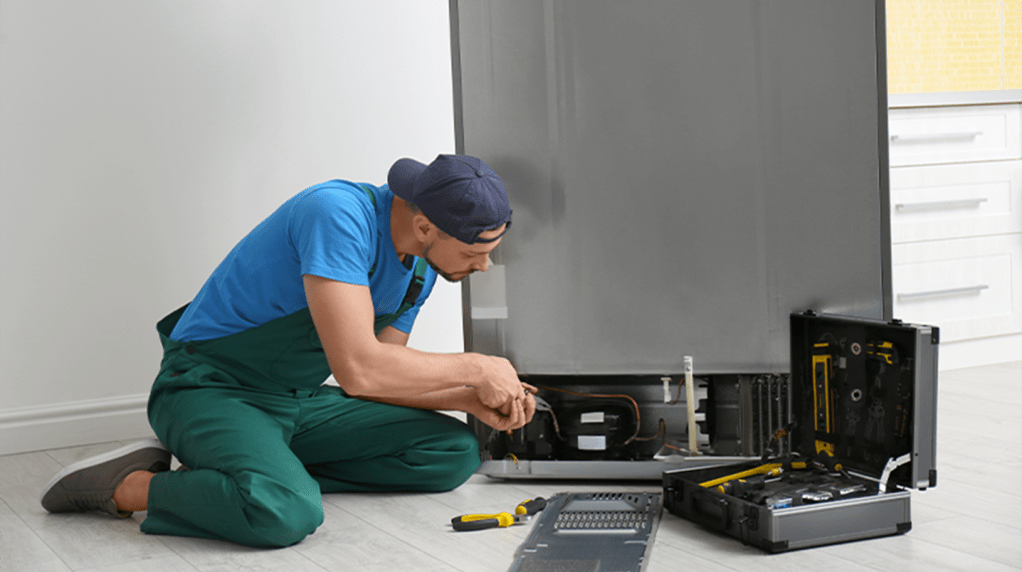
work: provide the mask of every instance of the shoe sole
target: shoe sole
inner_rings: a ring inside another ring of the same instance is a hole
[[[146,439],[140,441],[69,465],[63,469],[46,484],[39,498],[41,504],[53,486],[69,475],[78,471],[96,466],[145,449],[158,449],[169,453],[166,447],[157,439]]]

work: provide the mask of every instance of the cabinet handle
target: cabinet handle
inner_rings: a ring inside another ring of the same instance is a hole
[[[896,295],[899,300],[904,300],[921,298],[926,297],[956,295],[965,294],[982,291],[990,287],[987,285],[978,285],[974,286],[940,290],[912,293],[900,294]]]
[[[928,134],[908,135],[891,135],[889,140],[893,143],[907,143],[928,142],[951,141],[972,140],[983,134],[982,130],[975,132],[937,133]]]
[[[942,201],[911,203],[900,203],[895,205],[896,210],[913,210],[936,209],[949,209],[976,206],[988,200],[987,198],[976,198],[974,199],[969,199]]]

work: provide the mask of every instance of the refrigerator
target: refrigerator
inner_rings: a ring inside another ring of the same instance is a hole
[[[776,430],[789,422],[790,314],[803,311],[888,320],[891,316],[884,2],[880,0],[450,0],[456,152],[482,157],[504,180],[513,209],[512,228],[494,252],[490,271],[473,275],[463,286],[465,350],[508,356],[526,382],[541,387],[544,407],[531,425],[509,436],[472,421],[480,439],[484,473],[497,477],[658,478],[664,469],[714,464],[762,454]]]

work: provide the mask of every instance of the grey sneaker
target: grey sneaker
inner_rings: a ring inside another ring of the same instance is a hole
[[[112,498],[116,488],[129,473],[141,470],[160,472],[169,470],[171,457],[167,449],[156,439],[147,439],[69,465],[48,482],[43,491],[40,500],[43,507],[50,512],[82,512],[99,511],[123,518],[130,516],[132,512],[118,510]]]

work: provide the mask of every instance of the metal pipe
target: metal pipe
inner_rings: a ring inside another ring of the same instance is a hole
[[[767,445],[769,448],[773,435],[776,430],[773,413],[774,405],[774,383],[773,376],[769,376],[767,384],[767,391],[768,397],[767,406],[768,432],[764,435],[769,435]]]
[[[790,376],[784,376],[787,396],[787,416],[785,422],[786,425],[793,421],[792,402],[792,384]],[[788,454],[790,454],[792,450],[791,435],[789,434],[786,438],[788,449]]]
[[[688,422],[688,445],[690,454],[694,455],[698,452],[697,443],[694,395],[693,358],[685,355],[684,360],[685,379]]]
[[[764,417],[764,380],[761,375],[757,380],[759,399],[759,430],[758,434],[759,440],[759,446],[758,455],[762,455],[766,451]]]

